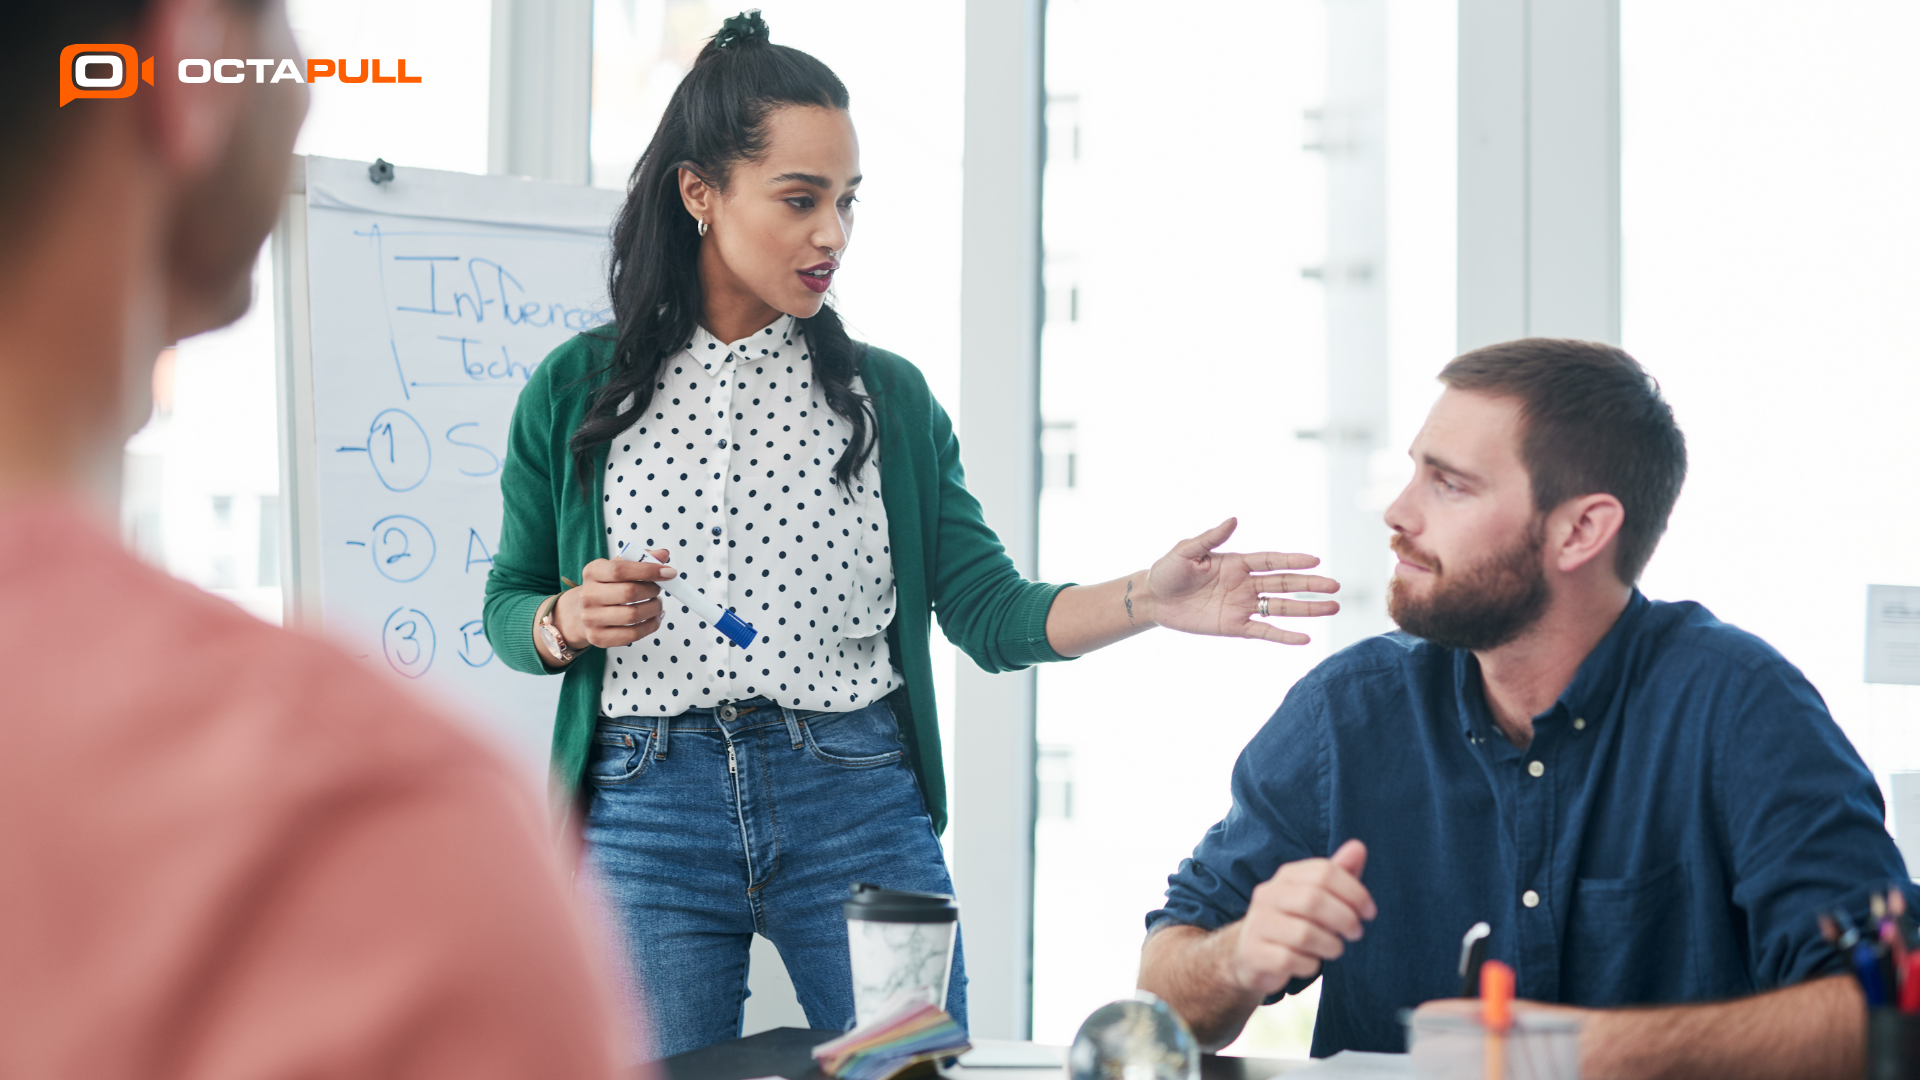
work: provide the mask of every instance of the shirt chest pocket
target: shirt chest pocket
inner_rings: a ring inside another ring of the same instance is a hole
[[[1693,953],[1688,928],[1691,886],[1682,863],[1673,863],[1663,868],[1623,878],[1576,878],[1568,925],[1562,975],[1562,998],[1569,1003],[1597,1007],[1681,1001],[1690,980]]]

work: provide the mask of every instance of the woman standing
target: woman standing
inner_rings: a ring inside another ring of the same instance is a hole
[[[848,1028],[854,1015],[842,901],[855,880],[895,889],[952,892],[936,833],[945,826],[945,795],[928,648],[929,616],[984,669],[999,672],[1080,655],[1157,625],[1203,634],[1307,640],[1253,617],[1331,615],[1338,605],[1277,598],[1278,594],[1337,590],[1326,577],[1260,573],[1315,566],[1309,555],[1216,553],[1234,522],[1182,543],[1148,569],[1098,586],[1050,586],[1021,578],[965,487],[951,423],[917,370],[897,355],[851,341],[825,296],[848,243],[860,170],[846,87],[814,57],[770,42],[758,13],[730,18],[677,89],[634,175],[613,235],[612,328],[580,335],[547,357],[518,399],[503,476],[504,526],[486,592],[485,628],[499,655],[518,670],[565,674],[554,738],[555,777],[585,817],[585,834],[652,1006],[657,1053],[667,1056],[739,1035],[751,936],[759,931],[779,947],[812,1027]],[[658,586],[702,592],[754,626],[749,645],[738,647]],[[965,1023],[965,973],[956,957],[948,1009]]]

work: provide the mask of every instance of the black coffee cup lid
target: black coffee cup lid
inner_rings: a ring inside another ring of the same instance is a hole
[[[847,919],[883,922],[924,923],[956,922],[958,915],[957,905],[951,895],[886,889],[861,883],[851,885],[849,899],[843,904]]]

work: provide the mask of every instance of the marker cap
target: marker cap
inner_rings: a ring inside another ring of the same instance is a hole
[[[752,645],[757,637],[757,631],[731,611],[724,611],[716,624],[716,629],[736,646],[743,649]]]
[[[1513,1024],[1513,1002],[1515,991],[1515,972],[1511,967],[1497,960],[1489,960],[1482,966],[1481,977],[1482,1020],[1489,1031],[1506,1032]]]

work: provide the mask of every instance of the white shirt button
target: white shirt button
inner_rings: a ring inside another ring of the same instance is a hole
[[[1524,906],[1529,909],[1537,907],[1541,899],[1535,890],[1528,890],[1523,893],[1521,900]]]
[[[1584,730],[1586,723],[1585,718],[1575,718],[1573,722],[1573,727],[1577,730]]]
[[[1544,763],[1538,760],[1532,760],[1528,766],[1528,771],[1531,776],[1537,778],[1543,776],[1545,769]]]

